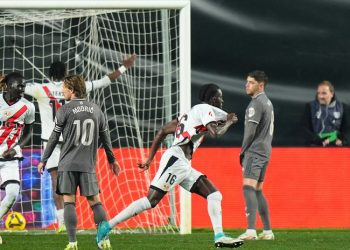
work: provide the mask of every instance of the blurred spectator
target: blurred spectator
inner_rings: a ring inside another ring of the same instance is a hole
[[[317,92],[315,100],[306,105],[302,122],[303,130],[305,134],[305,144],[312,146],[344,146],[348,145],[348,141],[346,137],[347,120],[346,117],[346,109],[344,104],[337,100],[335,93],[334,87],[331,82],[324,80],[318,84]]]

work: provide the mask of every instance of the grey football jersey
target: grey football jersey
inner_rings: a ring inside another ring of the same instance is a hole
[[[104,131],[107,130],[106,119],[101,110],[96,104],[89,102],[84,99],[74,99],[61,107],[56,114],[55,125],[54,132],[62,133],[63,138],[58,171],[75,171],[91,173],[95,173],[96,154],[97,154],[99,134]]]
[[[271,144],[273,136],[274,124],[274,113],[273,106],[271,102],[264,92],[263,92],[253,97],[246,110],[245,117],[245,122],[244,137],[241,150],[241,154],[253,154],[261,157],[265,159],[269,159],[271,152]],[[257,124],[256,130],[250,128],[249,123],[253,123]]]

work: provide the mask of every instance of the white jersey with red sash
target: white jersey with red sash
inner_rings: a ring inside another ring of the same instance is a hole
[[[62,88],[63,82],[61,81],[59,82],[52,82],[43,84],[33,83],[27,83],[25,90],[25,94],[29,95],[33,97],[37,100],[39,108],[41,123],[42,132],[41,133],[41,138],[47,141],[49,138],[54,128],[54,121],[57,111],[65,102],[64,98],[62,94]],[[106,76],[99,80],[85,82],[87,91],[88,93],[94,89],[100,88],[108,86],[111,82],[108,76]],[[60,141],[63,139],[61,137]]]
[[[177,185],[179,185],[188,191],[191,191],[192,187],[203,174],[195,169],[191,165],[191,161],[187,159],[183,150],[178,146],[193,142],[193,152],[197,149],[201,143],[207,131],[206,125],[213,122],[227,121],[227,113],[219,108],[206,104],[199,104],[194,106],[193,106],[191,110],[181,116],[178,123],[175,134],[175,139],[173,143],[173,146],[166,150],[162,156],[161,159],[159,168],[154,178],[151,183],[151,187],[154,189],[159,189],[167,192]]]
[[[14,104],[10,105],[5,101],[2,94],[0,94],[0,156],[0,160],[3,160],[2,154],[7,150],[11,148],[15,148],[16,152],[15,158],[19,159],[23,159],[21,148],[17,144],[19,140],[23,130],[24,124],[30,124],[34,122],[35,118],[35,109],[34,105],[24,98],[22,98]]]
[[[197,149],[202,142],[207,131],[206,125],[212,122],[217,122],[226,121],[227,117],[227,112],[215,107],[208,104],[200,104],[193,106],[191,110],[179,117],[179,122],[175,134],[175,138],[172,146],[186,144],[190,141],[192,141],[194,145],[193,152]]]

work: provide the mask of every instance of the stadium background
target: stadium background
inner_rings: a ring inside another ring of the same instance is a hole
[[[275,134],[273,144],[274,148],[265,188],[270,203],[273,226],[281,228],[296,227],[300,228],[327,227],[350,227],[349,204],[349,196],[346,185],[349,175],[349,149],[303,148],[303,140],[300,130],[300,122],[305,103],[313,99],[317,83],[326,78],[335,84],[337,96],[348,105],[350,93],[347,81],[349,37],[346,24],[350,21],[347,12],[350,6],[346,1],[332,1],[296,0],[292,6],[285,0],[280,1],[262,2],[257,0],[243,1],[234,1],[224,0],[218,1],[192,0],[192,34],[192,104],[196,104],[198,90],[204,83],[211,82],[217,83],[224,90],[225,110],[238,113],[239,123],[221,140],[205,140],[204,148],[198,149],[193,162],[194,166],[208,175],[224,194],[223,207],[224,227],[240,228],[245,226],[244,205],[241,190],[241,177],[238,162],[238,154],[243,135],[244,110],[249,102],[244,90],[245,79],[248,72],[255,69],[265,70],[270,77],[267,92],[275,107]],[[210,222],[206,212],[206,202],[193,196],[193,210],[192,215],[193,227],[210,227]],[[28,176],[27,185],[40,185],[31,182],[32,176]],[[32,197],[32,193],[28,197],[28,202]]]
[[[350,227],[349,214],[349,199],[348,188],[344,186],[347,181],[350,163],[349,156],[349,148],[305,148],[300,124],[305,104],[314,98],[317,85],[322,80],[329,80],[335,85],[336,97],[349,106],[350,98],[348,70],[350,66],[349,54],[350,36],[346,25],[350,20],[348,13],[350,6],[349,1],[313,0],[281,1],[260,1],[256,0],[240,1],[218,0],[220,1],[194,0],[192,6],[192,101],[194,105],[198,99],[196,94],[203,83],[213,82],[221,86],[224,92],[224,109],[238,113],[239,122],[224,138],[217,140],[206,140],[203,145],[209,147],[198,150],[194,160],[194,165],[207,174],[221,190],[223,194],[223,222],[225,227],[245,227],[244,202],[241,190],[241,175],[238,161],[239,147],[243,137],[245,109],[251,99],[245,95],[245,81],[247,73],[255,69],[265,70],[270,79],[266,91],[274,105],[275,113],[275,125],[272,156],[264,189],[269,200],[273,227],[288,228]],[[196,196],[193,200],[193,225],[210,227],[210,222],[206,215],[206,203]],[[349,107],[346,111],[349,118]]]
[[[223,88],[225,101],[224,108],[237,113],[240,121],[221,142],[211,142],[210,145],[240,146],[243,134],[244,111],[250,99],[245,95],[244,86],[247,73],[256,69],[264,70],[268,75],[270,80],[267,87],[267,93],[274,105],[275,111],[275,134],[273,142],[273,146],[300,146],[304,143],[300,130],[300,123],[305,104],[314,98],[317,85],[320,81],[327,79],[335,85],[336,94],[342,102],[350,104],[349,76],[348,71],[350,67],[349,53],[350,37],[346,24],[350,21],[348,13],[350,5],[349,1],[313,0],[297,0],[292,4],[288,1],[260,1],[256,0],[240,1],[218,0],[220,1],[192,0],[192,103],[196,103],[198,99],[196,94],[201,85],[206,82],[215,82]]]

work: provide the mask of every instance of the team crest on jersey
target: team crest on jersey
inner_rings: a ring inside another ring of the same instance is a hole
[[[9,116],[10,118],[12,114],[10,113],[12,112],[6,111],[5,110],[4,115],[9,118]]]
[[[340,117],[340,112],[336,112],[338,111],[334,112],[334,117],[337,119],[341,118]]]
[[[252,107],[251,106],[248,110],[248,117],[253,117],[255,113],[255,109]]]
[[[210,110],[209,115],[209,116],[213,116],[213,114]]]

